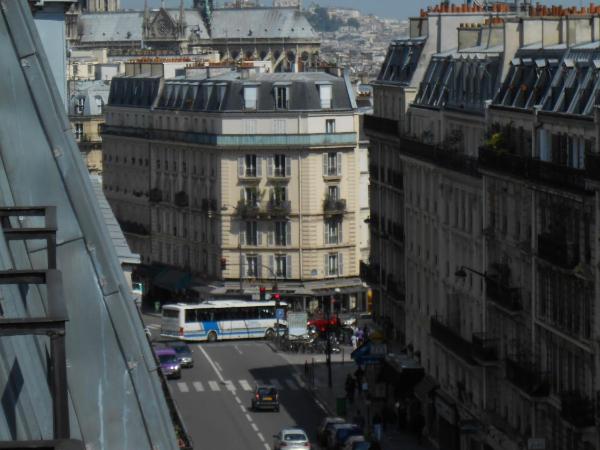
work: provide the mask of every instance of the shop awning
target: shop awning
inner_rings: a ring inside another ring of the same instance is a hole
[[[420,382],[424,376],[424,369],[415,361],[404,354],[388,354],[385,358],[381,373],[381,380],[394,387],[396,394],[406,395],[411,392],[416,384]]]
[[[153,280],[153,285],[160,288],[173,292],[178,292],[186,289],[190,285],[191,279],[191,273],[181,271],[176,269],[168,268],[159,273]]]
[[[382,343],[376,343],[372,341],[368,341],[351,353],[351,357],[356,363],[360,365],[371,364],[375,364],[381,362],[385,358],[387,351],[386,344]]]

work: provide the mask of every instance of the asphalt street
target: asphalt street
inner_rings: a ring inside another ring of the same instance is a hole
[[[284,427],[297,426],[306,431],[314,446],[316,441],[316,428],[326,414],[324,408],[318,403],[290,364],[279,354],[274,352],[263,340],[242,340],[211,343],[189,343],[194,355],[194,367],[182,370],[182,379],[167,381],[196,449],[209,449],[234,450],[240,449],[255,450],[272,449],[274,435]],[[249,409],[253,389],[256,383],[274,385],[280,392],[280,412],[267,411],[255,412]],[[144,316],[144,320],[149,327],[155,341],[160,341],[158,334],[158,318]]]

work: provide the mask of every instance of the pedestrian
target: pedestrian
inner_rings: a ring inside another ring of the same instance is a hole
[[[424,432],[425,424],[425,419],[423,415],[419,412],[415,417],[414,421],[415,431],[416,432],[419,445],[423,443]]]
[[[368,337],[368,326],[365,324],[362,331],[363,331],[364,339],[366,340]]]
[[[399,399],[395,404],[397,423],[397,429],[401,431],[404,427],[405,421],[405,412],[404,407],[401,401]]]
[[[355,424],[362,430],[364,431],[365,425],[365,419],[360,410],[357,410],[357,411],[354,417],[353,422]]]
[[[307,360],[305,360],[304,369],[305,377],[308,377],[309,369],[309,365]]]
[[[382,438],[382,423],[383,421],[382,416],[379,412],[374,415],[372,420],[373,426],[373,433],[376,441],[377,441],[381,442]]]
[[[362,390],[364,372],[361,366],[358,366],[357,370],[356,370],[354,375],[356,380],[357,388],[358,393],[360,394]]]
[[[351,342],[353,350],[356,350],[357,347],[357,343],[358,339],[355,333],[351,337]]]

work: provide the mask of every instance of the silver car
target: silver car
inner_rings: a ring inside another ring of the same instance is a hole
[[[310,449],[311,445],[307,435],[304,430],[297,428],[285,428],[276,435],[274,435],[274,442],[273,446],[274,450],[303,450]]]

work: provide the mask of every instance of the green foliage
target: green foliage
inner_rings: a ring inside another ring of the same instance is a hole
[[[356,29],[360,28],[360,23],[357,19],[353,18],[351,18],[347,20],[347,26],[356,28]]]
[[[327,8],[320,7],[316,7],[313,13],[308,13],[307,18],[309,22],[317,32],[332,32],[337,31],[340,27],[344,25],[344,22],[340,19],[336,17],[330,17],[328,13]]]

